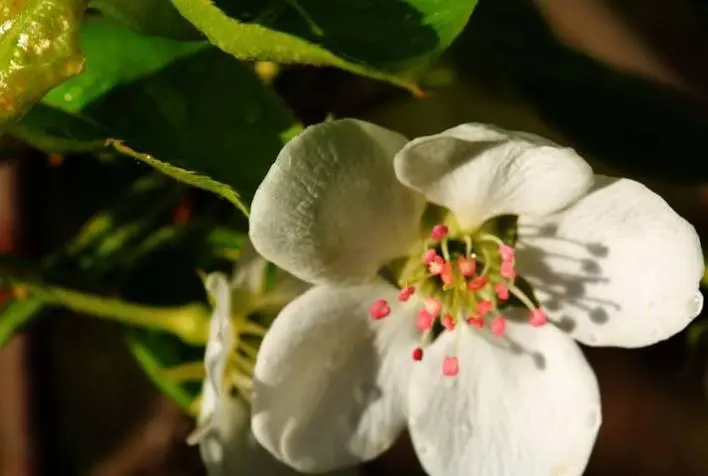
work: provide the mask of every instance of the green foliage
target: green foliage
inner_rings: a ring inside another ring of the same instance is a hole
[[[100,11],[104,16],[113,20],[142,34],[184,40],[197,40],[202,38],[201,34],[188,22],[182,17],[169,0],[90,0],[89,6]]]
[[[83,64],[83,59],[78,50],[78,33],[83,12],[86,4],[86,0],[7,0],[0,5],[0,126],[19,116],[53,87],[80,72]]]
[[[172,0],[179,11],[220,48],[240,59],[267,60],[282,63],[301,63],[333,66],[355,73],[390,82],[417,92],[417,87],[411,76],[447,47],[463,29],[476,4],[476,0],[273,0],[269,1],[203,0]]]
[[[221,194],[234,203],[238,203],[234,189],[250,197],[284,142],[299,126],[282,103],[259,79],[249,66],[241,63],[203,42],[183,42],[142,36],[104,21],[90,20],[84,24],[81,34],[82,48],[86,57],[85,72],[53,90],[10,131],[39,148],[50,151],[82,151],[103,147],[107,139],[119,140],[138,157],[152,157],[144,161],[190,183]]]

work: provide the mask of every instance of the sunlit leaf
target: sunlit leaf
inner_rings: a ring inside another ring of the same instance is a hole
[[[35,102],[39,100],[53,87],[80,72],[84,61],[78,49],[78,33],[82,15],[86,5],[86,0],[5,0],[0,5],[0,126],[23,113]]]
[[[127,155],[143,162],[161,172],[184,183],[212,192],[226,199],[233,204],[248,217],[248,210],[241,200],[237,192],[226,184],[214,180],[210,178],[156,159],[150,155],[137,152],[127,147],[119,141],[108,139],[107,144],[113,147],[122,154]]]
[[[90,0],[90,7],[97,9],[107,17],[142,34],[158,36],[184,40],[197,40],[203,36],[187,21],[182,17],[169,0]]]
[[[333,66],[358,74],[389,82],[419,92],[412,75],[448,46],[463,29],[476,4],[476,0],[380,0],[376,2],[365,0],[276,0],[267,2],[227,0],[171,0],[181,13],[202,31],[218,47],[241,59]]]
[[[82,48],[87,58],[84,72],[53,90],[10,131],[33,145],[48,151],[86,150],[113,138],[153,166],[164,165],[160,170],[194,185],[220,193],[233,203],[237,203],[236,190],[248,201],[283,145],[300,127],[278,97],[263,84],[251,68],[204,42],[184,42],[144,36],[101,20],[88,20],[81,33]]]

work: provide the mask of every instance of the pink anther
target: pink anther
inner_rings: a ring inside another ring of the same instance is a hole
[[[448,286],[453,284],[454,278],[452,266],[449,262],[444,262],[442,270],[440,274],[440,277],[443,283]]]
[[[482,328],[484,327],[484,319],[481,317],[477,315],[473,315],[468,317],[466,322],[473,327]]]
[[[446,263],[443,258],[439,256],[435,256],[432,261],[428,264],[428,268],[429,272],[433,275],[440,275],[443,271]]]
[[[507,279],[512,280],[516,278],[516,272],[514,268],[514,261],[505,261],[501,263],[500,272],[501,276]]]
[[[547,323],[547,318],[543,310],[539,308],[534,308],[536,309],[532,309],[529,315],[529,322],[531,326],[536,327],[541,327]]]
[[[439,315],[442,308],[441,302],[434,298],[431,297],[424,300],[424,310],[434,318]]]
[[[477,303],[476,308],[476,315],[483,317],[492,309],[493,305],[492,301],[486,300],[482,300]]]
[[[499,337],[503,336],[506,330],[507,325],[506,320],[502,317],[498,315],[492,322],[490,326],[492,332],[495,336]]]
[[[370,313],[373,319],[378,320],[383,318],[389,315],[391,311],[391,309],[386,299],[380,299],[372,303],[370,307]]]
[[[509,299],[510,294],[509,289],[507,285],[503,283],[497,283],[495,286],[495,293],[498,298],[499,299],[503,301]]]
[[[480,276],[470,280],[467,284],[467,288],[471,291],[476,291],[481,289],[487,285],[490,279],[486,276]]]
[[[415,288],[411,286],[410,286],[401,290],[398,295],[398,300],[402,302],[404,302],[408,301],[411,296],[415,293]]]
[[[428,265],[433,262],[438,255],[434,249],[429,249],[424,253],[423,258],[423,263],[427,265]]]
[[[458,258],[457,265],[458,269],[463,276],[468,277],[472,277],[476,272],[476,261],[474,258],[462,257],[462,256]]]
[[[513,261],[514,259],[514,249],[508,245],[504,244],[500,244],[498,250],[499,252],[503,261]]]
[[[448,234],[449,230],[447,226],[440,224],[433,226],[431,233],[431,238],[435,240],[441,240],[445,238]]]
[[[458,375],[459,371],[459,362],[457,357],[446,356],[443,361],[443,375],[448,376],[454,376]]]
[[[421,331],[427,331],[431,329],[435,318],[429,313],[424,309],[419,311],[416,315],[416,327]]]
[[[443,316],[442,321],[441,321],[444,328],[450,331],[454,329],[455,327],[455,321],[451,314],[447,314]]]

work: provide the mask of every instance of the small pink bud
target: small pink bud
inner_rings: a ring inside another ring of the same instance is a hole
[[[503,317],[499,316],[492,321],[490,327],[492,332],[495,336],[500,337],[504,335],[506,328],[506,321]]]
[[[412,351],[412,357],[414,361],[421,361],[423,358],[424,352],[422,348],[418,347]]]
[[[455,323],[454,319],[451,314],[447,314],[443,317],[442,322],[442,324],[446,329],[450,331],[454,329],[455,327]]]
[[[434,298],[427,298],[424,303],[424,310],[434,318],[439,315],[442,308],[442,304]]]
[[[486,300],[482,300],[476,304],[476,314],[480,316],[480,317],[484,317],[491,309],[493,305],[492,301]]]
[[[391,309],[388,303],[385,299],[380,299],[372,303],[370,309],[370,313],[372,317],[376,320],[382,319],[390,314]]]
[[[415,288],[411,286],[410,286],[401,290],[398,295],[398,300],[402,302],[404,302],[408,301],[411,296],[415,293]]]
[[[457,262],[458,269],[462,275],[466,277],[470,277],[474,275],[476,271],[476,260],[473,258],[464,257],[460,256]]]
[[[541,327],[547,323],[547,318],[544,312],[540,308],[536,308],[531,311],[529,317],[529,322],[532,327]]]
[[[443,361],[443,374],[446,376],[454,376],[458,375],[459,371],[459,362],[457,357],[446,356]]]
[[[444,225],[438,224],[440,225],[435,225],[432,229],[431,234],[431,238],[435,240],[440,240],[444,239],[447,235],[449,231],[448,227]]]
[[[513,261],[514,259],[514,249],[511,247],[505,244],[500,244],[498,250],[499,252],[503,261]]]
[[[473,279],[467,283],[467,288],[472,291],[476,291],[481,289],[486,286],[490,279],[486,276],[480,276]]]
[[[513,261],[503,261],[500,267],[500,272],[501,276],[507,279],[511,280],[515,278],[516,274]]]
[[[434,317],[424,309],[419,311],[416,315],[416,327],[421,331],[426,331],[431,329],[434,321]]]
[[[507,285],[503,283],[497,283],[495,286],[495,293],[497,297],[501,300],[505,300],[509,299],[509,289]]]
[[[423,258],[423,263],[427,265],[429,265],[438,256],[435,250],[433,249],[429,249],[424,253]]]

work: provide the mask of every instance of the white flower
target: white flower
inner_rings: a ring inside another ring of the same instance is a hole
[[[256,356],[245,347],[249,338],[258,341],[263,334],[257,323],[248,321],[246,313],[250,310],[263,311],[273,306],[282,305],[306,289],[307,285],[284,273],[278,273],[274,280],[277,284],[275,289],[266,291],[267,262],[257,255],[250,245],[246,245],[230,283],[226,275],[219,273],[209,274],[204,285],[214,304],[209,337],[205,358],[206,378],[204,384],[197,430],[191,440],[199,443],[200,451],[209,476],[257,475],[270,476],[288,475],[293,476],[299,473],[273,458],[255,439],[250,429],[251,412],[247,397],[250,393],[251,379],[248,370],[248,358]],[[339,475],[356,475],[354,471],[332,473]],[[239,361],[234,363],[234,357],[240,350]],[[241,302],[232,302],[234,297]]]
[[[468,124],[410,142],[398,134],[358,120],[337,120],[309,128],[285,146],[257,192],[252,205],[250,236],[255,248],[267,259],[315,286],[284,308],[264,338],[254,371],[252,428],[257,439],[276,457],[301,471],[320,472],[374,458],[388,448],[407,425],[421,464],[432,476],[577,475],[583,473],[602,420],[597,382],[574,339],[586,344],[637,347],[663,340],[683,329],[701,309],[702,299],[697,290],[703,268],[700,244],[694,229],[653,192],[632,180],[597,176],[577,153],[530,134],[504,131],[488,125]]]

